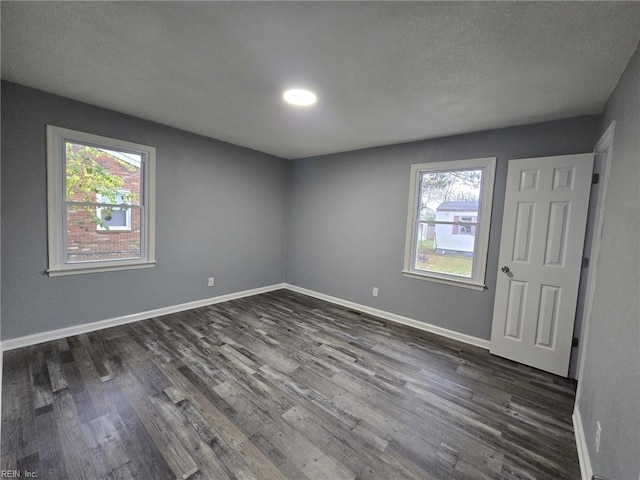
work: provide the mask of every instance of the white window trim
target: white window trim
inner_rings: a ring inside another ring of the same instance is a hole
[[[404,266],[402,272],[404,276],[478,290],[484,290],[486,286],[485,282],[490,224],[491,219],[496,163],[496,156],[475,159],[434,162],[412,165],[411,171],[405,249]],[[480,235],[476,235],[476,252],[473,257],[473,264],[472,271],[476,273],[475,277],[467,278],[433,272],[428,272],[414,269],[413,264],[417,223],[417,214],[420,198],[419,177],[421,173],[431,171],[435,172],[459,169],[483,169],[481,195],[479,200],[478,221],[476,232],[480,231]]]
[[[125,226],[109,226],[109,228],[106,228],[100,225],[96,225],[96,231],[103,232],[108,232],[112,231],[119,232],[131,232],[132,228],[131,217],[131,207],[125,209]],[[101,217],[103,206],[96,206],[96,216],[99,218],[103,218]],[[102,201],[101,195],[97,195],[96,203],[109,203]],[[128,190],[118,190],[119,194],[127,194],[132,193]],[[121,207],[114,206],[113,209],[116,210],[122,210]]]
[[[49,259],[47,272],[49,277],[154,267],[155,259],[155,147],[148,146],[54,126],[47,124],[47,189],[48,211],[48,247]],[[66,262],[66,237],[64,189],[65,177],[65,141],[70,141],[102,148],[127,151],[141,155],[143,164],[143,183],[141,215],[144,219],[141,235],[141,248],[142,254],[140,258],[113,260],[101,260],[82,262]]]

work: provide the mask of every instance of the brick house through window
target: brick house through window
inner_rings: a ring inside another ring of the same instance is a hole
[[[90,175],[85,174],[86,180],[83,187],[74,191],[67,197],[67,201],[78,203],[67,206],[66,231],[68,261],[73,262],[133,258],[141,257],[141,211],[139,207],[141,199],[141,155],[98,148],[92,148],[78,144],[67,144],[67,162],[71,155],[80,155],[86,172],[92,173],[96,166],[102,167],[113,184],[107,189],[96,183],[92,184]],[[67,168],[67,182],[72,174],[68,163]]]

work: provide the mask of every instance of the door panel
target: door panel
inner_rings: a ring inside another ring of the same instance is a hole
[[[529,262],[529,256],[534,215],[535,215],[535,204],[531,202],[518,202],[513,253],[513,261],[525,262]]]
[[[509,292],[508,309],[505,328],[505,337],[510,337],[517,340],[521,340],[522,317],[526,295],[527,283],[518,281],[510,280]]]
[[[509,165],[499,261],[502,268],[498,277],[491,341],[491,352],[498,355],[566,377],[568,369],[590,189],[593,164],[593,153],[557,157],[511,160]]]
[[[537,325],[536,346],[543,346],[553,349],[556,331],[557,319],[557,310],[561,289],[558,287],[547,285],[542,285],[541,290],[539,312]]]
[[[546,242],[545,265],[550,266],[564,266],[564,253],[566,245],[567,231],[569,224],[569,220],[570,214],[569,210],[571,205],[567,202],[554,202],[550,203],[549,223]]]

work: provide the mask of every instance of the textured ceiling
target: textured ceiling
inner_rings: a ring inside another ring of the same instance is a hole
[[[627,2],[155,2],[1,2],[2,51],[2,75],[4,79],[287,158],[295,158],[549,120],[600,112],[640,38],[640,2]],[[281,90],[293,86],[311,87],[320,99],[314,108],[292,108],[281,102]]]

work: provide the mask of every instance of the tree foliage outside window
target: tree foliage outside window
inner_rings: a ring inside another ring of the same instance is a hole
[[[422,205],[428,206],[433,209],[437,207],[438,204],[449,201],[478,201],[483,173],[479,170],[458,171],[444,171],[426,172],[421,175],[421,187]]]
[[[91,221],[104,230],[110,230],[107,222],[111,220],[114,209],[123,210],[129,209],[131,204],[137,200],[137,195],[133,192],[122,192],[125,180],[109,170],[96,160],[101,157],[107,157],[131,172],[136,172],[137,168],[125,161],[112,155],[104,150],[94,147],[66,142],[66,175],[65,192],[67,200],[73,200],[76,204],[76,209],[87,212],[91,216]],[[101,215],[97,215],[95,206],[98,198],[101,199]],[[87,225],[80,221],[81,227],[88,229]]]

